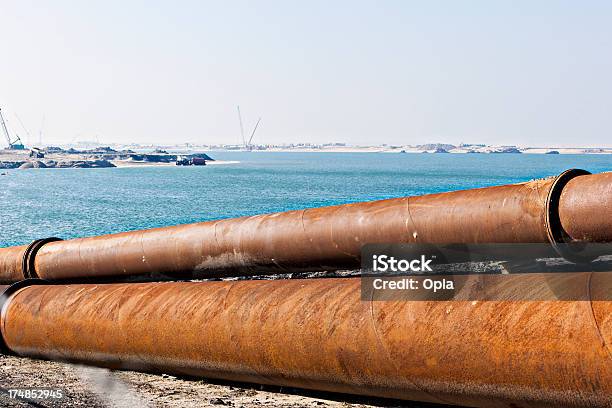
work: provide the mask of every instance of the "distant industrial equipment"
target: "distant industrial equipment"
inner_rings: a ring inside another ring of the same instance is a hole
[[[2,115],[1,108],[0,110],[0,123],[8,145],[8,149],[17,150],[24,150],[25,148],[19,136],[15,134],[15,138],[13,141],[11,138],[7,128],[6,124]]]
[[[179,166],[192,166],[190,165],[198,166],[202,166],[206,165],[206,159],[198,157],[191,157],[193,158],[178,156],[176,161],[176,165]]]
[[[240,127],[242,142],[244,150],[248,151],[252,151],[253,149],[252,141],[254,137],[256,131],[261,120],[261,117],[259,118],[254,127],[250,137],[248,141],[245,139],[244,132],[243,122],[242,120],[240,108],[238,105],[237,108],[239,119]]]
[[[45,155],[44,151],[40,148],[32,147],[29,154],[29,157],[36,158],[44,158],[45,156]]]

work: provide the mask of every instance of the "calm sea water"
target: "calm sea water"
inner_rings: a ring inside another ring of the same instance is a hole
[[[557,174],[566,169],[575,167],[597,172],[612,170],[612,155],[423,154],[353,153],[280,153],[212,152],[211,156],[219,160],[237,160],[241,163],[200,167],[166,167],[94,169],[59,169],[3,170],[7,175],[0,176],[0,247],[27,243],[35,239],[50,236],[70,238],[271,212],[344,203],[513,183]]]

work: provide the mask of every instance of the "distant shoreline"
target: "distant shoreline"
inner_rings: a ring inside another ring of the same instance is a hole
[[[83,151],[72,149],[65,150],[57,147],[51,147],[46,149],[37,148],[25,149],[0,150],[0,169],[6,170],[11,169],[43,169],[50,168],[54,169],[69,168],[111,168],[120,167],[124,168],[133,167],[182,166],[200,166],[212,164],[216,161],[205,153],[173,154],[160,150],[150,153],[139,153],[129,150],[118,151],[108,147]],[[216,164],[228,164],[226,161]]]
[[[267,152],[290,153],[373,153],[418,154],[424,153],[445,154],[545,154],[550,155],[561,154],[578,154],[601,155],[612,154],[612,148],[517,148],[517,152],[508,152],[489,150],[478,150],[470,151],[466,149],[452,149],[438,152],[434,149],[413,149],[408,148],[404,149],[396,148],[372,147],[340,147],[336,148],[274,148],[254,150],[249,151],[236,149],[213,149],[201,150],[209,152],[240,152],[263,153]],[[198,148],[193,151],[200,151]]]

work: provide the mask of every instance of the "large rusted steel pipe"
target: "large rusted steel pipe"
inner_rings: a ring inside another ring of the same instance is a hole
[[[15,282],[24,279],[24,274],[22,268],[22,260],[28,246],[17,246],[4,248],[0,248],[0,283]]]
[[[17,355],[90,364],[113,368],[139,370],[366,395],[482,407],[515,407],[568,406],[609,407],[612,400],[612,301],[361,301],[359,278],[272,281],[238,281],[52,285],[21,288],[12,294],[2,309],[0,331],[7,348]],[[589,290],[588,275],[578,278],[585,291]]]
[[[595,186],[606,204],[602,205],[609,213],[611,197],[608,175],[591,175],[579,170],[569,170],[557,177],[511,185],[293,211],[239,218],[47,243],[33,247],[25,258],[16,249],[0,250],[0,281],[11,282],[16,276],[39,277],[48,280],[136,275],[157,276],[161,275],[206,277],[260,273],[268,271],[279,272],[349,269],[360,267],[360,248],[367,243],[530,243],[565,242],[558,210],[559,199],[566,183],[575,178],[576,191],[589,195],[589,188],[581,185]],[[581,220],[589,217],[589,209],[573,208],[581,205],[580,199],[564,200],[567,210],[563,215]],[[612,231],[599,228],[597,234],[576,235],[577,239],[611,240]],[[590,225],[577,223],[579,227],[588,232]],[[20,264],[15,257],[29,260]]]
[[[588,176],[580,176],[570,180],[561,192],[559,203],[559,215],[564,233],[572,240],[592,242],[612,242],[612,172]]]

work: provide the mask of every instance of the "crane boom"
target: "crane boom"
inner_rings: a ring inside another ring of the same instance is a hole
[[[14,149],[23,150],[24,146],[19,136],[17,134],[14,141],[11,141],[10,135],[7,128],[5,121],[0,108],[0,123],[4,134],[8,144],[8,148],[10,149]]]
[[[11,148],[12,144],[11,139],[10,141],[10,136],[3,117],[2,115],[1,108],[0,110],[0,123],[5,137],[9,148]]]
[[[261,117],[260,117],[257,122],[252,132],[251,136],[249,140],[248,145],[249,151],[251,148],[251,143],[252,141],[259,124],[261,120]]]
[[[28,138],[28,140],[32,140],[31,134],[25,126],[20,117],[15,112],[15,116],[19,122],[22,128],[26,134]]]

